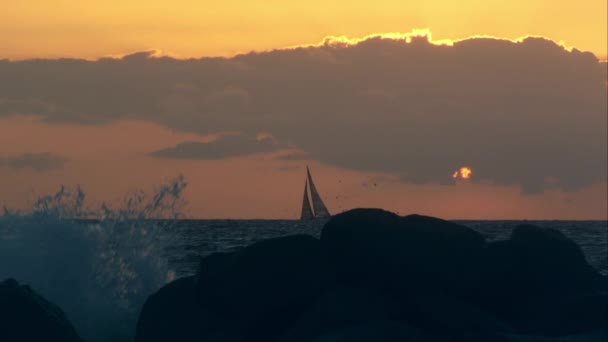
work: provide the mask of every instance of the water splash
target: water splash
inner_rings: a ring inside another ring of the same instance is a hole
[[[0,220],[0,280],[11,277],[29,285],[36,291],[62,308],[82,336],[89,342],[131,340],[139,310],[146,298],[174,276],[162,255],[164,249],[170,242],[173,230],[185,203],[181,196],[187,185],[184,179],[180,176],[150,195],[142,191],[137,191],[125,199],[125,203],[116,210],[105,204],[95,209],[86,208],[84,191],[78,185],[72,192],[62,186],[57,193],[39,197],[28,212],[12,211],[5,207]]]

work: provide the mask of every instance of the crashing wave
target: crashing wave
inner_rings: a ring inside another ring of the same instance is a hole
[[[149,195],[142,191],[137,191],[126,199],[124,205],[117,209],[113,209],[104,203],[97,209],[86,208],[84,192],[78,185],[72,192],[62,186],[57,193],[39,197],[28,212],[12,211],[6,207],[0,219],[0,280],[11,277],[29,285],[36,291],[61,307],[86,341],[127,340],[132,337],[138,312],[147,296],[172,279],[174,275],[162,254],[169,241],[184,204],[181,196],[187,184],[181,176]]]

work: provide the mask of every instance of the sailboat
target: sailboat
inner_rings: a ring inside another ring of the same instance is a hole
[[[312,179],[310,171],[307,165],[307,175],[305,183],[301,215],[300,220],[307,220],[315,218],[326,218],[331,216],[327,208],[323,202],[320,196]],[[312,206],[309,197],[309,187],[310,189],[310,196],[312,199]]]

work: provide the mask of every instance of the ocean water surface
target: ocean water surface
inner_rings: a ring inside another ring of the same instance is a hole
[[[167,237],[167,241],[171,241],[166,247],[163,254],[172,270],[180,277],[195,273],[200,257],[216,252],[236,250],[255,242],[270,238],[294,234],[307,234],[319,237],[326,220],[301,221],[297,220],[181,220],[176,222],[171,232],[166,232],[174,236]],[[524,223],[557,229],[576,242],[582,249],[589,263],[604,275],[608,275],[608,221],[453,221],[478,231],[489,241],[508,239],[514,227]]]

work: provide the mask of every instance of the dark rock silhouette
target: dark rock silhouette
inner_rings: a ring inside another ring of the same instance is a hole
[[[330,332],[310,341],[319,342],[364,342],[375,341],[392,342],[415,341],[442,342],[450,342],[445,339],[427,336],[418,329],[407,325],[402,322],[394,321],[371,321],[364,324],[347,326],[336,331]]]
[[[274,337],[280,333],[281,328],[291,324],[310,302],[316,298],[325,285],[326,281],[321,262],[319,241],[311,236],[303,235],[294,235],[264,241],[254,244],[234,253],[216,255],[203,260],[197,276],[196,287],[198,299],[202,306],[231,322],[232,330],[238,331],[247,336]]]
[[[545,331],[555,335],[581,334],[585,332],[592,331],[608,330],[608,287],[600,293],[594,293],[579,295],[568,296],[554,301],[554,305],[539,309],[543,315],[538,317],[547,317],[537,322],[544,332]]]
[[[515,332],[509,324],[496,317],[493,313],[486,311],[470,301],[440,292],[430,293],[418,292],[414,294],[404,294],[395,297],[399,317],[401,321],[406,321],[415,326],[456,341],[503,341],[502,335]]]
[[[12,342],[27,341],[83,342],[61,309],[34,292],[29,286],[21,285],[14,279],[9,279],[0,283],[0,341]]]
[[[392,213],[375,209],[357,209],[333,217],[323,229],[320,240],[302,234],[264,241],[235,252],[214,254],[203,259],[196,277],[177,280],[150,297],[142,310],[137,332],[137,341],[275,341],[279,342],[426,341],[466,342],[553,341],[549,336],[584,336],[593,340],[608,336],[606,279],[589,266],[578,246],[557,231],[522,225],[514,230],[510,240],[488,243],[478,233],[464,226],[434,218],[415,215],[400,217]]]
[[[521,225],[514,229],[510,239],[489,244],[485,259],[485,283],[478,299],[480,304],[529,333],[541,333],[555,335],[576,333],[593,328],[599,329],[608,326],[608,302],[605,294],[608,289],[608,282],[587,263],[580,247],[557,230],[536,227],[531,225]],[[594,316],[602,311],[598,306],[605,308],[603,314]],[[592,318],[584,312],[592,313]],[[596,302],[587,298],[596,298]],[[603,290],[605,295],[599,295]]]
[[[311,341],[316,337],[353,326],[364,325],[370,322],[380,322],[390,320],[391,316],[389,311],[390,299],[376,292],[361,288],[344,288],[340,287],[328,290],[322,294],[305,309],[298,319],[278,341],[283,342],[298,342]]]
[[[174,335],[176,331],[180,331],[180,341],[186,342],[191,341],[200,341],[202,338],[211,328],[204,323],[211,322],[205,311],[201,309],[193,298],[195,298],[195,288],[194,277],[186,277],[174,281],[168,284],[147,299],[141,311],[138,321],[136,331],[136,342],[157,341],[168,341],[175,337]]]
[[[335,270],[340,280],[349,284],[366,284],[382,288],[394,288],[400,292],[405,289],[424,291],[446,291],[465,296],[476,290],[480,275],[478,266],[485,247],[485,240],[480,234],[466,227],[436,218],[414,215],[403,217],[382,210],[372,209],[356,209],[344,214],[337,215],[328,222],[322,231],[321,242],[325,259]]]

